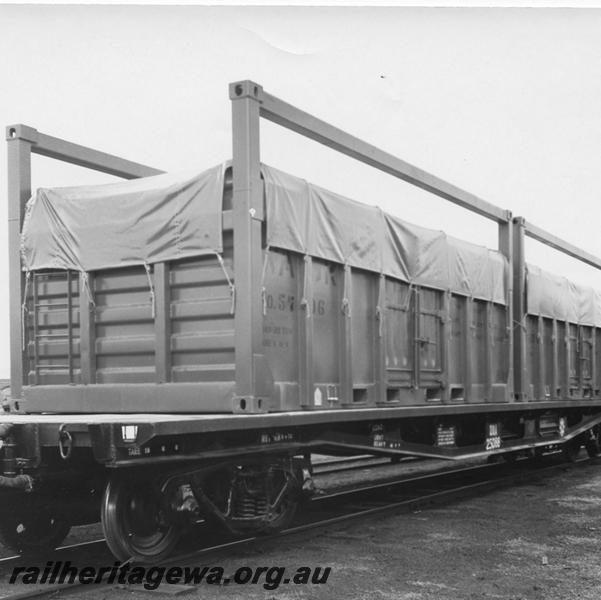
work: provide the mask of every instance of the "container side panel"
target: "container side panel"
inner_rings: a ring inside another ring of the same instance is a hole
[[[594,342],[593,339],[593,328],[589,326],[580,326],[579,353],[580,383],[580,395],[588,398],[592,397],[593,355]]]
[[[494,303],[492,311],[493,341],[493,346],[492,350],[493,354],[493,373],[492,377],[493,383],[506,384],[509,376],[509,340],[507,326],[507,311],[506,307]]]
[[[81,383],[79,336],[79,280],[78,275],[64,271],[33,273],[29,287],[25,315],[28,374],[27,380],[28,384],[44,385]]]
[[[472,324],[472,336],[473,340],[471,361],[472,363],[472,383],[478,386],[478,392],[476,395],[482,399],[483,387],[486,383],[487,373],[487,341],[486,330],[487,322],[486,303],[482,301],[474,300],[472,315],[473,319]]]
[[[295,255],[278,251],[269,251],[264,268],[264,295],[263,304],[264,314],[263,339],[264,353],[280,397],[286,401],[282,405],[292,408],[296,404],[298,409],[299,333],[299,312],[300,300],[297,296],[300,270],[300,259]]]
[[[558,384],[560,397],[564,399],[568,396],[569,379],[568,366],[568,351],[566,324],[564,321],[557,321],[557,333],[558,355],[558,360],[559,380]]]
[[[150,284],[144,267],[129,267],[112,270],[100,271],[95,274],[95,284],[94,295],[95,311],[96,383],[149,383],[155,381],[154,344],[155,340],[150,289]]]
[[[408,284],[392,279],[386,279],[384,325],[386,333],[386,355],[385,359],[387,378],[387,386],[391,388],[397,387],[410,387],[413,369],[413,331],[411,311],[412,307],[411,292]]]
[[[448,376],[450,401],[461,402],[465,401],[465,379],[467,356],[467,345],[465,337],[465,330],[464,321],[466,312],[465,309],[466,298],[453,294],[450,299],[450,332]]]
[[[341,308],[340,303],[341,294],[342,270],[339,266],[314,259],[313,264],[313,300],[312,304],[313,338],[313,376],[315,384],[340,384],[340,379],[338,369],[338,354],[339,350],[337,342],[339,334]]]
[[[420,292],[419,340],[420,380],[421,386],[431,390],[431,399],[440,398],[440,394],[435,391],[440,388],[442,373],[442,312],[443,292],[422,288]]]
[[[546,399],[550,399],[554,397],[556,393],[554,389],[554,362],[553,339],[553,319],[543,318],[543,341],[544,367],[544,395]]]
[[[574,324],[570,323],[568,329],[569,377],[569,386],[568,395],[571,397],[575,397],[578,395],[580,371],[579,366],[579,345],[578,326]]]
[[[525,383],[529,386],[530,393],[528,395],[528,399],[540,400],[544,395],[540,387],[540,364],[539,355],[541,343],[539,336],[538,317],[529,315],[526,318],[526,338],[527,350],[526,354],[527,362],[527,372],[529,376],[529,381]]]
[[[232,295],[224,271],[215,256],[170,263],[171,361],[171,377],[174,382],[234,381],[234,336]],[[224,265],[229,277],[233,281],[232,272],[231,236],[224,252]]]
[[[364,386],[372,386],[374,382],[374,358],[373,354],[374,348],[373,341],[376,314],[375,307],[375,286],[378,279],[372,274],[353,270],[352,296],[350,307],[352,318],[352,331],[351,338],[352,342],[353,385]]]

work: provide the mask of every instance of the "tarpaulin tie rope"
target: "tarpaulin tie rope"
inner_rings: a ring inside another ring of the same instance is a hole
[[[346,317],[351,318],[351,308],[350,304],[349,293],[351,273],[351,269],[349,264],[345,261],[344,268],[344,277],[343,296],[341,304],[341,308],[342,312]]]
[[[22,344],[22,350],[25,351],[26,329],[26,313],[28,312],[27,303],[27,299],[29,286],[31,278],[31,271],[26,271],[23,299],[21,309],[21,322]]]
[[[155,293],[150,269],[150,265],[146,262],[144,262],[144,266],[148,281],[149,287],[149,291],[151,303],[151,310],[152,318],[154,319],[156,315],[155,308],[156,304],[155,303]]]
[[[222,257],[219,253],[215,252],[215,254],[219,262],[227,282],[230,292],[231,297],[231,301],[230,314],[234,314],[235,311],[236,293],[235,287],[227,271],[224,261]]]
[[[266,270],[269,256],[270,247],[271,246],[267,245],[264,251],[264,257],[261,276],[260,283],[261,289],[262,311],[263,316],[265,316],[267,312],[267,297],[265,283]]]
[[[417,286],[413,282],[409,282],[409,286],[407,292],[405,305],[403,306],[402,311],[405,312],[409,311],[413,291],[415,290]]]
[[[90,285],[88,272],[84,271],[81,271],[82,285],[83,289],[85,289],[87,294],[89,303],[93,306],[96,307],[96,306]]]
[[[375,310],[375,317],[378,322],[378,337],[382,338],[383,334],[383,316],[381,308],[378,304]]]
[[[527,330],[526,326],[525,321],[528,315],[526,314],[525,314],[520,321],[513,320],[514,328],[514,329],[519,328],[526,332]]]
[[[303,285],[302,296],[301,300],[300,305],[305,311],[306,318],[310,318],[311,314],[311,309],[310,304],[307,298],[307,292],[309,280],[309,267],[312,259],[310,255],[306,254],[304,256],[304,262]]]

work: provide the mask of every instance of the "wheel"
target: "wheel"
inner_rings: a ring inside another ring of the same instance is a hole
[[[585,444],[585,448],[589,457],[594,458],[598,456],[601,452],[601,446],[599,436],[599,431],[597,425],[595,427],[589,430]]]
[[[270,534],[278,532],[290,525],[294,519],[299,505],[300,491],[295,485],[289,492],[287,492],[277,507],[272,513],[270,519],[264,524],[261,533]]]
[[[502,454],[503,459],[506,463],[511,464],[515,464],[517,460],[518,456],[518,452],[507,452]]]
[[[229,476],[219,478],[209,494],[213,498],[221,498],[214,503],[223,511],[228,506],[228,516],[221,521],[230,533],[237,535],[269,535],[284,529],[292,523],[302,499],[302,472],[300,468],[283,468],[279,465],[245,465],[244,468],[235,469]],[[205,481],[205,489],[212,489],[207,485]]]
[[[30,555],[42,554],[55,549],[67,536],[71,527],[69,523],[55,514],[50,510],[26,501],[25,506],[9,508],[0,518],[0,543],[5,546],[21,554]]]
[[[530,450],[529,457],[530,462],[536,465],[541,464],[545,461],[545,456],[544,449],[540,447]]]
[[[571,440],[563,444],[562,452],[564,459],[568,462],[575,462],[580,452],[581,445],[581,441],[579,437],[578,438]]]
[[[132,558],[137,561],[149,563],[158,563],[167,558],[181,537],[182,533],[180,526],[170,523],[167,517],[167,512],[161,501],[161,495],[152,481],[118,477],[109,480],[105,490],[101,508],[101,522],[107,544],[112,553],[122,562]]]

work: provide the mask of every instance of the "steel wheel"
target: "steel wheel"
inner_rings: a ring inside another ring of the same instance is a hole
[[[517,461],[518,457],[518,453],[516,452],[507,452],[502,454],[502,457],[505,462],[509,464],[515,464]]]
[[[574,439],[564,443],[562,450],[563,455],[565,460],[569,462],[575,462],[580,452],[581,445],[581,441],[580,436]]]
[[[168,557],[181,536],[180,528],[168,520],[166,511],[161,502],[161,495],[150,481],[133,481],[123,478],[113,478],[108,483],[104,494],[101,511],[102,528],[108,545],[112,553],[122,562],[132,558],[138,561],[150,563],[160,562]]]
[[[300,488],[298,484],[298,478],[287,473],[282,473],[283,481],[280,482],[283,487],[283,495],[281,501],[272,509],[269,520],[264,524],[261,533],[270,534],[282,530],[291,524],[295,516],[299,506],[300,492]]]
[[[585,442],[585,448],[589,457],[593,458],[598,457],[601,452],[600,438],[599,433],[599,429],[597,425],[587,432],[587,438]]]
[[[54,549],[63,541],[70,531],[70,524],[47,509],[37,506],[31,506],[28,502],[26,507],[9,509],[0,519],[0,542],[5,546],[21,554],[40,554]]]

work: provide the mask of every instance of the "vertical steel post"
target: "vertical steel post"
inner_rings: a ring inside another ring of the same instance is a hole
[[[565,375],[564,382],[565,380],[564,391],[564,399],[571,397],[572,381],[571,371],[572,357],[572,348],[570,330],[570,324],[568,320],[564,321],[565,333],[563,341],[565,349],[564,365]]]
[[[553,362],[552,368],[553,372],[553,376],[552,381],[553,387],[551,395],[552,399],[557,400],[561,399],[560,377],[559,358],[559,345],[560,341],[558,338],[558,327],[557,320],[553,318],[552,325],[552,340]]]
[[[442,376],[441,380],[442,394],[442,399],[443,403],[450,402],[451,397],[449,385],[450,381],[451,352],[452,332],[451,307],[452,296],[450,291],[446,290],[443,295],[441,314],[442,314],[441,324],[441,356]]]
[[[171,331],[171,321],[170,314],[171,298],[169,280],[170,267],[168,263],[163,262],[154,264],[155,310],[155,317],[154,321],[155,333],[155,379],[157,383],[164,383],[171,380],[171,353],[170,349]]]
[[[465,360],[464,384],[465,386],[464,393],[465,403],[473,402],[478,399],[474,399],[473,386],[474,372],[473,374],[475,325],[474,322],[474,301],[472,297],[465,297],[464,314],[464,326],[463,330],[465,338]]]
[[[412,294],[409,306],[411,306],[411,301],[413,302],[412,325],[412,340],[413,344],[412,349],[413,371],[412,376],[412,387],[415,399],[417,397],[420,384],[420,371],[421,367],[420,360],[420,340],[421,336],[420,317],[420,298],[419,294],[420,288],[416,287],[409,287],[408,293]]]
[[[298,298],[305,302],[302,309],[298,311],[299,327],[299,344],[298,348],[299,364],[299,406],[304,407],[310,407],[314,406],[313,357],[313,333],[314,329],[313,308],[313,265],[311,256],[307,255],[303,259],[298,282]]]
[[[591,390],[591,398],[595,398],[596,374],[597,370],[595,356],[596,358],[596,337],[595,328],[593,327],[591,328],[590,349],[590,367],[589,371]]]
[[[341,309],[339,313],[339,353],[338,357],[340,384],[340,396],[342,406],[352,406],[355,400],[353,390],[352,325],[353,296],[352,291],[352,268],[347,264],[345,264],[342,273],[342,284],[340,292]],[[342,304],[345,300],[349,303],[346,305]]]
[[[509,356],[508,365],[507,384],[509,397],[510,401],[514,399],[514,343],[513,312],[514,308],[513,303],[513,295],[514,291],[513,282],[514,278],[513,271],[514,266],[513,247],[513,224],[511,214],[509,211],[507,215],[507,220],[498,223],[498,249],[504,255],[508,262],[508,272],[506,276],[507,285],[506,302],[506,315],[507,349],[506,356]]]
[[[546,379],[545,350],[544,325],[543,317],[538,314],[537,323],[537,349],[538,371],[538,395],[535,391],[535,399],[544,400],[546,399],[546,387],[545,383]]]
[[[24,375],[24,368],[26,356],[22,344],[24,332],[22,330],[22,307],[24,288],[24,278],[21,266],[20,243],[20,236],[26,203],[31,195],[31,141],[18,137],[16,129],[7,128],[8,180],[8,226],[9,248],[9,305],[10,327],[10,362],[11,396],[17,400],[21,398]]]
[[[376,304],[378,312],[374,330],[374,347],[373,363],[375,386],[375,398],[376,404],[385,404],[387,399],[386,345],[386,329],[385,325],[386,305],[386,277],[381,272],[376,283],[377,287],[376,293],[377,297]]]
[[[96,384],[96,346],[95,339],[96,335],[95,316],[95,308],[92,295],[94,287],[94,275],[91,273],[85,274],[81,273],[79,277],[79,306],[80,328],[80,347],[81,381],[84,384]]]
[[[518,217],[513,220],[513,315],[511,324],[514,334],[514,398],[519,401],[528,400],[529,396],[529,376],[527,364],[526,343],[526,329],[525,318],[526,314],[525,293],[526,272],[525,267],[525,221],[522,217]]]
[[[484,335],[485,345],[485,361],[486,365],[485,390],[485,397],[488,402],[493,402],[494,365],[493,362],[495,341],[494,337],[493,320],[492,314],[493,306],[490,302],[485,302],[485,331]]]
[[[263,215],[263,190],[260,174],[260,102],[262,87],[248,80],[231,84],[229,90],[232,103],[233,153],[233,216],[234,240],[235,313],[234,317],[236,381],[233,408],[234,412],[262,412],[267,410],[265,398],[258,397],[265,393],[265,367],[262,352],[262,333],[263,321],[260,284],[262,257],[261,239]]]

